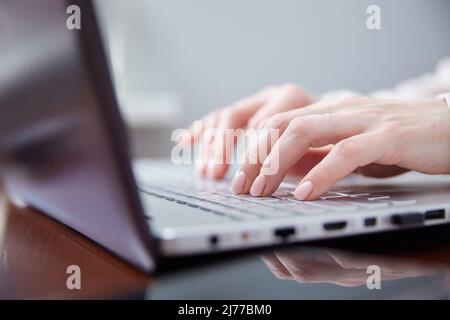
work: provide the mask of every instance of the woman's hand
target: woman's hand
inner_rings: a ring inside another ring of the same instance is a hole
[[[192,125],[189,131],[191,133],[183,139],[182,144],[202,142],[202,156],[198,164],[198,171],[200,175],[215,179],[219,179],[223,178],[227,171],[231,155],[234,148],[234,141],[226,141],[225,136],[224,129],[257,128],[262,121],[275,114],[303,107],[312,103],[313,99],[298,86],[291,84],[288,84],[277,87],[270,87],[263,90],[252,96],[237,102],[232,105],[220,110],[212,112],[200,120],[201,125]],[[217,129],[214,136],[209,138],[204,136],[208,129]]]
[[[250,193],[254,196],[269,196],[276,190],[283,179],[304,157],[313,148],[326,148],[315,164],[310,164],[311,169],[306,174],[295,191],[296,198],[300,200],[311,200],[316,199],[330,188],[340,179],[360,168],[376,176],[378,170],[382,169],[380,176],[394,174],[407,169],[430,174],[450,173],[450,110],[444,100],[409,101],[385,100],[361,97],[353,97],[337,100],[321,101],[303,108],[277,114],[263,121],[259,128],[279,130],[280,137],[275,141],[269,141],[266,135],[260,135],[257,141],[247,148],[245,159],[255,159],[253,152],[263,146],[269,146],[268,156],[257,157],[257,164],[247,161],[236,175],[232,187],[237,194]],[[278,168],[274,174],[272,168]]]
[[[277,251],[263,256],[262,260],[277,278],[285,280],[292,280],[302,283],[330,283],[345,286],[358,286],[365,285],[371,273],[368,273],[369,267],[379,266],[380,276],[382,281],[388,281],[412,277],[439,275],[449,273],[442,267],[431,267],[421,262],[421,258],[415,259],[408,259],[400,257],[394,259],[382,256],[360,255],[334,250],[322,250],[301,249],[297,250],[289,250]]]

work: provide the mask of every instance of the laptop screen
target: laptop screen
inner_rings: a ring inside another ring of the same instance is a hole
[[[33,207],[86,235],[132,263],[148,271],[154,266],[149,253],[148,227],[143,217],[129,162],[124,130],[117,106],[99,34],[91,1],[41,0],[38,5],[35,0],[1,0],[0,5],[0,87],[0,159],[2,182],[7,193],[10,197]]]

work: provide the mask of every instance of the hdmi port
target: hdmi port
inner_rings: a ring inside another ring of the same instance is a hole
[[[323,228],[327,231],[340,230],[344,229],[347,225],[347,222],[345,221],[341,221],[339,222],[325,223],[323,226]]]
[[[431,210],[426,212],[425,215],[425,220],[436,220],[445,219],[445,209],[439,209],[435,210]]]

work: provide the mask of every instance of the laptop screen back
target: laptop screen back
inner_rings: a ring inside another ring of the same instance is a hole
[[[130,262],[146,270],[152,270],[154,262],[149,254],[150,239],[147,225],[142,213],[128,158],[125,134],[116,103],[91,1],[87,0],[70,1],[58,0],[1,0],[0,5],[0,159],[2,182],[7,193],[13,198],[18,199],[60,221],[94,240]],[[78,21],[81,29],[75,28]]]

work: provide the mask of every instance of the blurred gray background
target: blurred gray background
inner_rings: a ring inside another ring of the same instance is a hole
[[[450,55],[450,0],[371,0],[317,0],[313,1],[295,0],[97,0],[103,19],[115,63],[117,82],[124,94],[123,110],[146,110],[149,121],[129,120],[135,134],[135,156],[166,155],[170,149],[170,129],[184,126],[214,108],[222,107],[267,85],[295,82],[316,95],[332,89],[349,88],[363,92],[392,87],[401,80],[431,71],[441,58]],[[382,31],[369,31],[366,27],[366,9],[371,3],[381,7]]]

